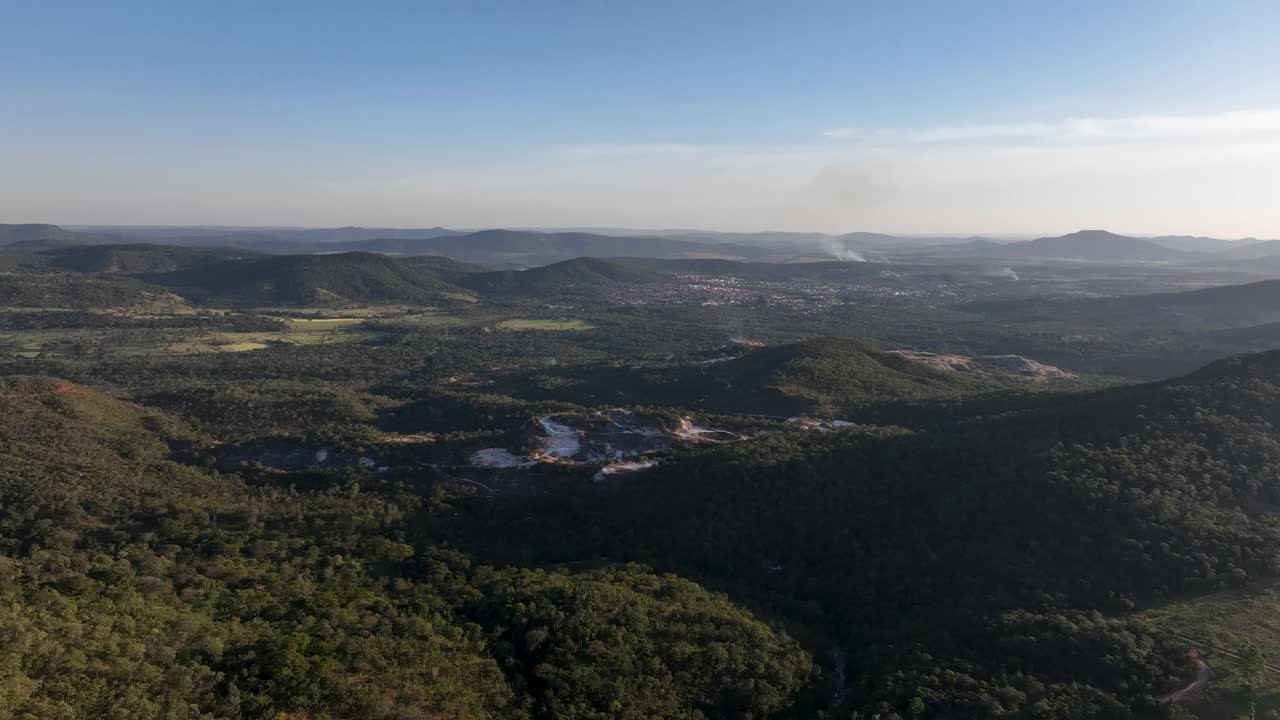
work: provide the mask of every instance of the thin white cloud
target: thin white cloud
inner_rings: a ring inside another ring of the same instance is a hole
[[[1280,135],[1280,109],[1256,109],[1204,114],[1169,115],[1140,115],[1124,117],[1074,117],[1052,122],[1036,122],[940,126],[923,128],[862,128],[852,127],[829,129],[822,133],[827,139],[852,141],[862,144],[905,145],[922,144],[1001,143],[1015,142],[1077,144],[1209,139],[1221,140],[1259,136]]]
[[[866,132],[864,128],[850,127],[841,127],[826,130],[822,132],[823,136],[829,139],[846,139],[860,137],[864,136]]]
[[[621,158],[656,155],[685,155],[699,152],[702,148],[698,145],[679,143],[600,143],[563,146],[557,150],[568,157],[583,159],[606,158]]]
[[[181,166],[153,165],[146,158],[105,168],[86,154],[50,165],[35,151],[11,149],[23,172],[0,172],[0,217],[13,221],[84,223],[455,226],[565,226],[708,227],[736,230],[795,229],[870,230],[890,232],[1055,234],[1085,227],[1105,227],[1133,233],[1280,237],[1280,206],[1272,197],[1280,182],[1280,110],[1264,109],[1194,115],[1135,115],[1127,117],[1076,117],[1045,122],[941,125],[914,129],[846,129],[800,144],[605,143],[533,148],[494,161],[486,156],[459,168],[372,161],[355,174],[345,163],[326,159],[243,176],[243,168],[203,156]]]

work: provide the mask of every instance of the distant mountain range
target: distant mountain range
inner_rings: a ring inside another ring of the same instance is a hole
[[[1170,249],[1189,252],[1204,253],[1218,253],[1227,252],[1248,245],[1255,244],[1259,241],[1253,239],[1237,240],[1228,240],[1210,237],[1192,236],[1158,236],[1147,239],[1156,244]]]
[[[421,239],[468,234],[466,230],[451,230],[439,227],[427,228],[374,228],[352,227],[328,228],[247,228],[160,226],[128,227],[90,227],[71,228],[76,232],[135,238],[140,241],[161,242],[173,244],[239,244],[247,242],[269,242],[294,244],[355,242],[365,240],[388,239]]]
[[[1267,257],[1280,256],[1280,240],[1270,240],[1266,241],[1254,242],[1230,248],[1224,252],[1226,257],[1239,260],[1252,260]]]
[[[435,303],[484,297],[525,300],[573,296],[582,298],[611,293],[616,285],[683,282],[686,275],[729,275],[756,281],[872,284],[905,289],[990,282],[991,261],[982,252],[1001,252],[1000,261],[1089,256],[1095,262],[1209,257],[1213,272],[1242,265],[1280,267],[1280,256],[1249,261],[1231,260],[1161,248],[1143,239],[1093,231],[1002,246],[977,239],[962,247],[977,247],[973,262],[883,263],[857,262],[765,262],[717,257],[678,257],[689,247],[681,241],[654,239],[650,251],[675,257],[575,257],[522,270],[499,269],[440,255],[393,255],[363,251],[281,254],[258,253],[235,247],[206,248],[142,243],[55,246],[39,250],[0,250],[0,275],[20,297],[61,299],[52,306],[78,307],[76,286],[97,292],[110,288],[173,294],[192,302],[219,305],[341,305],[355,303]],[[1103,325],[1124,322],[1138,325],[1153,317],[1260,323],[1280,322],[1280,279],[1256,283],[1176,293],[1094,299],[1058,296],[978,301],[968,309],[1017,321],[1073,320]],[[601,244],[599,235],[491,231],[415,242],[414,251],[429,247],[463,256],[495,260],[590,252],[631,253],[636,238],[611,238],[612,244]],[[64,289],[53,295],[35,293],[56,279]],[[42,229],[22,234],[29,241],[31,232],[66,239]],[[471,249],[456,244],[471,241]]]
[[[335,249],[379,252],[391,254],[418,255],[429,254],[490,263],[535,265],[581,257],[614,257],[637,256],[660,258],[722,257],[740,259],[756,259],[776,254],[774,250],[758,247],[729,244],[711,244],[657,237],[604,236],[586,233],[547,233],[496,229],[458,235],[419,239],[380,239],[335,243]]]
[[[0,225],[0,248],[33,251],[79,245],[155,243],[193,247],[229,247],[265,253],[290,254],[338,252],[372,252],[403,256],[438,255],[503,267],[528,267],[581,257],[636,257],[678,259],[713,258],[767,262],[796,262],[826,260],[883,260],[912,256],[962,259],[1069,260],[1100,262],[1191,262],[1215,260],[1247,260],[1280,255],[1280,240],[1264,241],[1249,240],[1233,241],[1193,236],[1134,237],[1097,229],[1015,242],[982,237],[935,236],[905,236],[860,232],[836,235],[778,232],[745,233],[675,230],[647,236],[623,234],[619,231],[581,232],[492,229],[472,232],[437,227],[417,229],[373,228],[203,228],[161,227],[68,229],[54,225]]]
[[[131,228],[87,231],[69,230],[54,225],[0,225],[0,248],[31,251],[75,245],[136,244],[141,242],[192,247],[229,247],[265,253],[292,254],[347,252],[372,252],[394,255],[439,255],[494,265],[519,267],[541,265],[579,257],[722,258],[782,262],[800,259],[821,259],[833,256],[806,246],[781,248],[656,237],[617,236],[575,232],[541,232],[499,229],[465,232],[434,228],[419,230],[372,228],[231,230],[198,228]]]
[[[78,245],[95,244],[112,241],[112,237],[104,233],[71,231],[56,225],[44,224],[0,224],[0,246],[9,249],[37,249],[70,245]]]
[[[971,250],[973,255],[1009,258],[1062,259],[1101,261],[1135,260],[1140,261],[1174,261],[1194,259],[1194,255],[1185,251],[1169,248],[1152,240],[1116,234],[1101,230],[1085,230],[1066,235],[1054,237],[1044,237],[1029,241],[1000,245],[981,239],[953,248],[958,251]]]

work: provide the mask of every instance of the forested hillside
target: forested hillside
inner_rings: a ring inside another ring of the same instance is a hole
[[[7,247],[25,250],[72,245],[84,245],[110,241],[111,237],[93,233],[85,233],[67,230],[59,226],[48,224],[0,224],[0,247]]]
[[[639,403],[654,405],[692,405],[707,411],[759,414],[787,417],[801,415],[871,419],[888,405],[900,406],[915,402],[952,400],[967,395],[1011,389],[1020,383],[1002,373],[972,374],[939,370],[855,339],[828,337],[766,347],[728,346],[709,358],[659,364],[655,367],[600,365],[547,370],[512,377],[500,386],[512,394],[531,399],[563,399],[584,404]]]
[[[411,476],[358,470],[224,474],[179,462],[190,447],[210,446],[206,430],[255,437],[287,430],[287,416],[309,418],[289,432],[308,433],[330,421],[374,425],[390,399],[298,382],[240,398],[180,391],[149,398],[178,415],[127,404],[63,380],[15,377],[5,381],[4,484],[12,625],[29,636],[72,632],[66,625],[127,616],[105,636],[83,639],[74,663],[62,644],[42,644],[43,665],[29,662],[35,646],[18,643],[14,701],[49,716],[117,700],[145,715],[177,707],[260,718],[282,711],[396,718],[427,709],[454,717],[589,717],[624,706],[666,717],[759,717],[785,709],[799,717],[842,708],[914,716],[1030,714],[1060,718],[1082,707],[1109,718],[1163,712],[1155,698],[1178,684],[1186,666],[1173,639],[1122,614],[1169,597],[1236,586],[1277,572],[1280,526],[1265,510],[1279,503],[1280,448],[1269,429],[1280,420],[1280,354],[1225,361],[1183,380],[1064,396],[1053,394],[960,402],[928,431],[870,427],[830,434],[786,432],[739,444],[684,450],[610,494],[566,487],[539,498],[443,493],[445,475],[420,465]],[[832,342],[785,351],[796,362],[840,348],[875,356],[867,347]],[[697,580],[728,593],[735,605],[685,580],[657,576],[630,561]],[[746,610],[788,626],[808,651]],[[879,373],[853,364],[843,371],[871,383]],[[138,633],[160,623],[165,650]],[[109,649],[135,643],[137,656]]]
[[[1240,325],[1273,322],[1280,316],[1280,280],[1265,280],[1246,284],[1211,287],[1189,291],[1094,299],[1056,298],[1015,301],[1005,299],[974,304],[973,309],[1021,321],[1036,320],[1087,324],[1098,328],[1117,324],[1198,327],[1208,324]]]
[[[411,543],[411,520],[440,501],[414,484],[338,475],[317,491],[301,493],[284,483],[247,484],[241,479],[171,461],[170,446],[199,441],[180,421],[57,379],[9,377],[0,384],[0,548],[0,610],[6,640],[0,648],[0,710],[8,717],[330,717],[407,718],[765,717],[791,703],[813,673],[812,662],[794,641],[726,601],[684,580],[630,567],[580,572],[485,567],[440,544]]]
[[[709,256],[738,257],[753,257],[770,254],[761,248],[728,244],[712,244],[660,237],[632,237],[605,235],[582,232],[539,232],[522,230],[490,229],[465,234],[440,236],[418,240],[372,240],[342,244],[339,249],[359,251],[390,252],[401,254],[438,255],[493,263],[544,264],[581,257],[609,258],[639,255],[668,258]]]
[[[474,274],[466,279],[465,284],[476,291],[507,295],[553,297],[560,294],[598,291],[602,288],[620,283],[650,283],[660,281],[664,276],[658,272],[623,261],[612,261],[586,257],[573,259],[523,271],[506,271]]]
[[[219,263],[200,264],[184,270],[147,276],[151,282],[173,288],[177,292],[205,302],[259,305],[338,305],[354,303],[425,302],[440,300],[447,293],[465,294],[465,290],[453,285],[432,267],[425,264],[410,265],[386,256],[369,253],[347,253],[331,255],[291,255],[249,258]]]
[[[225,249],[199,248],[143,244],[112,244],[108,245],[80,245],[47,249],[37,253],[50,267],[84,273],[113,273],[130,274],[167,272],[214,264],[255,255],[252,251]]]
[[[0,720],[1280,720],[1280,238],[1280,2],[752,2],[0,2]]]
[[[58,274],[19,273],[6,275],[0,273],[0,305],[12,307],[58,309],[64,308],[91,309],[136,307],[151,304],[172,305],[182,302],[180,298],[161,287],[151,286],[127,279],[105,278]]]
[[[703,578],[761,607],[814,628],[831,628],[849,663],[856,704],[912,716],[992,716],[1010,712],[1054,716],[1089,707],[1087,714],[1114,717],[1157,710],[1150,698],[1177,684],[1179,656],[1149,628],[1112,619],[1129,609],[1192,593],[1233,587],[1280,571],[1280,525],[1270,511],[1280,500],[1280,446],[1272,429],[1280,420],[1280,354],[1272,353],[1222,363],[1186,379],[1077,396],[1045,397],[1025,409],[994,412],[987,402],[977,416],[928,432],[872,428],[835,435],[786,435],[689,454],[625,485],[618,497],[540,506],[540,517],[493,501],[470,506],[477,515],[461,525],[486,555],[506,561],[551,562],[581,556],[585,547],[604,557],[639,561]]]
[[[1052,292],[1019,299],[1020,276],[980,267],[852,262],[769,265],[718,260],[581,258],[521,271],[496,271],[445,257],[397,258],[372,254],[258,255],[230,249],[97,245],[0,253],[0,578],[0,608],[10,640],[0,648],[0,705],[17,717],[101,717],[110,708],[131,717],[282,718],[871,718],[1177,718],[1185,706],[1164,700],[1196,671],[1179,628],[1153,624],[1163,603],[1191,609],[1205,594],[1241,591],[1280,572],[1279,353],[1228,357],[1181,378],[1139,385],[1103,373],[1132,367],[1141,378],[1275,340],[1271,324],[1236,325],[1236,311],[1268,316],[1269,283],[1096,299]],[[1075,287],[1080,279],[1051,267],[1036,282]]]

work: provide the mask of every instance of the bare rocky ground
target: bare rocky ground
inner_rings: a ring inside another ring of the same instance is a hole
[[[1074,373],[1018,355],[966,356],[950,354],[940,354],[902,350],[895,350],[891,353],[942,371],[982,374],[1001,374],[1037,382],[1077,378]]]
[[[779,431],[775,419],[771,428],[751,422],[749,417],[731,427],[708,426],[688,417],[670,418],[618,408],[586,413],[558,413],[535,418],[525,451],[501,446],[475,446],[459,455],[457,446],[445,448],[431,435],[392,435],[358,447],[280,437],[270,437],[182,451],[187,461],[212,466],[224,472],[260,471],[273,472],[364,470],[375,474],[411,473],[433,467],[457,483],[484,492],[535,491],[549,483],[589,479],[604,486],[616,486],[632,474],[656,466],[664,454],[682,445],[737,442]],[[793,417],[785,421],[785,429],[809,432],[833,432],[856,426],[851,421]]]

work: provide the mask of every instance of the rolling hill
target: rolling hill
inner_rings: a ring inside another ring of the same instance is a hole
[[[1038,238],[1034,240],[1001,244],[986,242],[976,242],[954,247],[949,250],[974,256],[1019,259],[1064,259],[1090,261],[1133,261],[1156,262],[1181,261],[1196,259],[1195,254],[1169,248],[1147,239],[1121,235],[1101,230],[1084,230],[1062,236]]]
[[[248,258],[195,267],[171,273],[159,273],[146,276],[151,282],[168,287],[185,296],[202,302],[259,305],[332,305],[409,302],[437,302],[451,295],[464,295],[468,292],[446,280],[443,273],[428,266],[407,264],[387,256],[370,253],[351,252],[335,254],[270,256]]]
[[[885,271],[899,271],[905,268],[900,265],[850,260],[827,260],[796,262],[770,262],[707,258],[673,259],[639,257],[615,258],[613,262],[625,264],[631,268],[651,270],[664,275],[723,275],[765,280],[809,280],[839,282],[861,282],[873,279],[882,279]],[[934,267],[916,266],[916,272],[935,272]]]
[[[182,304],[181,299],[164,288],[146,284],[128,278],[86,276],[78,274],[23,272],[12,274],[0,274],[0,306],[50,309],[57,308],[88,310],[111,308],[139,308],[144,306],[173,307]]]
[[[1090,709],[1083,717],[1163,717],[1157,698],[1183,685],[1192,670],[1184,644],[1126,614],[1173,599],[1240,586],[1278,572],[1280,479],[1280,351],[1223,361],[1185,378],[1151,384],[992,403],[954,423],[916,432],[887,428],[862,428],[827,434],[785,434],[682,453],[626,483],[617,495],[567,507],[568,503],[524,504],[490,514],[464,547],[485,547],[492,558],[556,561],[598,553],[698,577],[832,635],[836,656],[847,664],[852,705],[923,717],[1074,717],[1080,702]],[[762,378],[810,359],[806,351],[780,363],[762,354]],[[839,369],[789,374],[839,382]],[[987,700],[1002,697],[997,710]]]
[[[796,251],[742,244],[657,237],[642,237],[574,232],[546,232],[498,229],[467,232],[435,228],[422,229],[364,228],[304,229],[133,228],[110,228],[111,236],[96,230],[106,242],[141,241],[185,246],[232,247],[281,254],[367,252],[404,256],[435,255],[502,266],[534,266],[580,257],[612,257],[633,256],[675,258],[697,257],[770,258],[783,251],[783,258],[793,256]],[[72,233],[83,240],[88,235]]]
[[[196,489],[202,479],[199,473],[180,471],[171,476],[197,485],[155,485],[137,472],[137,466],[167,460],[170,452],[164,443],[165,435],[189,435],[191,430],[151,409],[124,402],[103,393],[59,379],[13,375],[0,377],[0,400],[7,410],[0,419],[0,432],[5,460],[0,466],[0,495],[21,494],[34,503],[60,498],[107,504],[125,499],[144,488],[149,492],[175,495]]]
[[[203,438],[179,419],[58,378],[0,376],[0,499],[5,521],[0,524],[0,618],[11,641],[0,647],[4,710],[17,718],[101,717],[103,707],[119,717],[247,717],[450,718],[456,720],[613,717],[622,706],[645,718],[773,718],[812,680],[813,660],[795,639],[724,597],[685,580],[629,566],[578,571],[478,566],[447,544],[408,544],[411,522],[424,506],[417,492],[385,492],[372,477],[361,478],[362,491],[264,486],[177,460],[173,448],[191,447]],[[548,684],[538,680],[553,669],[567,681]],[[414,480],[431,485],[434,474],[427,469]]]
[[[1280,240],[1267,240],[1254,242],[1243,241],[1235,246],[1225,251],[1225,257],[1235,260],[1250,260],[1280,256]]]
[[[1152,242],[1166,248],[1185,252],[1204,253],[1227,253],[1258,241],[1250,239],[1238,240],[1229,240],[1211,237],[1178,235],[1176,236],[1159,236],[1148,238]]]
[[[543,297],[567,294],[593,293],[619,283],[653,283],[668,277],[658,271],[624,260],[610,260],[587,257],[581,257],[526,270],[478,273],[467,276],[462,282],[465,286],[483,294],[494,294]]]
[[[322,243],[334,243],[381,240],[415,240],[464,235],[467,231],[453,230],[437,226],[430,228],[388,228],[366,227],[316,228],[292,229],[281,231],[277,234],[280,239],[293,242]]]
[[[110,242],[115,238],[107,234],[70,231],[56,225],[46,224],[0,224],[0,247],[12,249],[30,250],[71,245],[82,245]]]
[[[960,576],[975,571],[1005,578],[990,586],[1015,595],[1025,590],[1014,578],[1032,565],[1055,577],[1062,596],[1106,604],[1124,597],[1153,599],[1182,588],[1213,588],[1233,582],[1229,567],[1261,574],[1271,573],[1269,548],[1280,549],[1280,530],[1271,507],[1280,491],[1280,443],[1271,427],[1280,421],[1280,350],[1223,359],[1182,378],[1136,386],[1070,394],[1046,394],[1030,407],[971,417],[959,425],[930,432],[876,437],[854,435],[811,444],[779,442],[777,450],[799,462],[797,466],[779,458],[765,463],[782,480],[791,471],[825,453],[845,454],[847,462],[834,461],[812,481],[848,502],[891,502],[889,524],[905,523],[932,538],[913,550],[901,545],[917,568],[949,568]],[[1023,522],[1036,527],[1026,536],[1043,538],[1031,553],[1061,554],[1055,561],[972,556],[966,561],[947,562],[945,555],[969,551],[943,539],[1002,535]],[[1156,548],[1157,535],[1181,544],[1203,532],[1213,535],[1197,541],[1248,544],[1250,552],[1215,556],[1216,572],[1191,569],[1197,560],[1175,548]],[[766,458],[769,453],[730,447],[694,464],[731,484],[786,494],[800,489],[787,483],[756,485],[756,478],[710,468],[735,462],[734,454]],[[993,502],[984,512],[1025,503],[1023,519],[983,526],[959,507],[963,504]],[[876,525],[873,509],[832,511],[830,531],[857,525],[854,516]],[[1115,565],[1076,572],[1073,567],[1090,564],[1088,545],[1115,548]],[[779,496],[760,503],[759,509],[786,507],[797,514],[824,504]],[[1075,507],[1085,513],[1090,506],[1106,510],[1087,531],[1060,515]],[[761,518],[735,520],[736,535],[787,525]],[[1152,544],[1125,550],[1103,536],[1123,532]],[[709,501],[727,487],[708,488],[705,473],[699,482],[683,488]],[[1162,496],[1172,505],[1157,519],[1144,508]],[[672,496],[655,486],[634,489],[668,504]],[[910,524],[909,516],[941,512],[933,521]],[[1110,485],[1125,494],[1108,497],[1095,494]],[[777,557],[762,538],[756,550]],[[705,523],[707,515],[693,511],[687,517]],[[715,529],[689,529],[712,538]],[[1069,540],[1084,530],[1083,545]],[[941,511],[950,502],[957,502],[953,512]],[[901,542],[892,531],[883,536]]]
[[[906,402],[952,398],[1009,388],[1009,379],[996,375],[973,375],[939,370],[856,339],[830,337],[759,348],[725,348],[728,355],[658,367],[600,365],[549,370],[509,379],[502,387],[511,394],[533,400],[560,399],[587,405],[625,403],[678,406],[700,397],[692,406],[705,411],[760,414],[784,417],[807,415],[868,421],[875,417],[876,406],[891,400]]]
[[[1009,321],[1028,322],[1071,322],[1095,327],[1134,326],[1146,325],[1199,330],[1205,324],[1227,327],[1280,321],[1280,280],[1265,280],[1245,284],[1219,286],[1187,291],[1103,298],[1064,298],[1060,297],[1008,299],[968,304],[965,308]]]
[[[382,239],[424,239],[466,233],[438,227],[417,229],[411,228],[344,227],[336,228],[250,227],[149,226],[93,226],[77,231],[125,238],[137,242],[214,247],[228,246],[285,252],[324,252],[327,245]],[[330,246],[329,250],[342,249]]]
[[[484,263],[515,265],[540,265],[581,257],[607,258],[632,256],[662,258],[709,257],[749,258],[766,256],[773,252],[769,249],[724,243],[702,243],[658,237],[630,237],[571,232],[546,233],[529,231],[494,229],[460,235],[408,240],[368,240],[339,244],[335,247],[347,250],[407,254],[431,254]]]
[[[847,338],[818,338],[797,343],[758,348],[733,359],[711,365],[708,372],[725,388],[713,390],[706,403],[710,408],[784,415],[813,414],[827,416],[845,416],[886,400],[908,401],[944,397],[995,389],[999,384],[987,380],[937,370],[881,350],[863,341]]]
[[[1162,293],[1126,297],[1126,302],[1132,305],[1159,305],[1181,307],[1213,307],[1238,310],[1244,312],[1269,311],[1280,311],[1280,280],[1265,280],[1238,285],[1227,285],[1174,293]]]
[[[39,251],[35,254],[44,259],[49,267],[83,273],[109,273],[132,274],[170,272],[203,265],[235,260],[257,254],[249,251],[221,248],[200,248],[140,243],[136,244],[108,244],[59,247]]]

